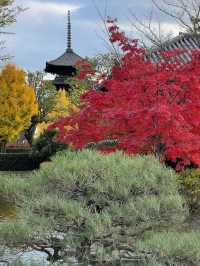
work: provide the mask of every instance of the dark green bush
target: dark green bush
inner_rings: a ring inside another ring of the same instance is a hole
[[[119,141],[118,140],[114,140],[109,139],[105,140],[97,142],[92,142],[88,143],[85,147],[87,149],[93,150],[96,149],[103,148],[107,147],[105,148],[111,147],[109,148],[115,147],[118,143],[119,145]]]
[[[39,167],[39,165],[32,157],[30,152],[29,151],[27,152],[22,152],[24,153],[18,152],[12,152],[14,153],[9,152],[4,153],[0,153],[0,171],[24,171],[31,170],[35,169]]]
[[[39,168],[40,163],[51,159],[49,158],[57,152],[62,150],[67,149],[68,146],[64,144],[54,141],[55,137],[56,139],[57,131],[55,130],[53,131],[46,131],[40,138],[36,140],[32,147],[32,150],[31,148],[27,149],[14,149],[8,148],[5,153],[0,153],[0,171],[18,171],[33,170]]]
[[[50,131],[45,131],[43,135],[36,140],[33,144],[32,149],[32,156],[36,162],[40,163],[46,161],[48,161],[52,155],[53,155],[57,152],[68,148],[69,147],[65,144],[60,143],[56,141],[55,140],[56,137],[58,132],[56,131],[58,130],[54,130]]]
[[[8,153],[31,153],[31,148],[30,147],[24,148],[26,147],[22,148],[24,147],[17,148],[19,147],[15,148],[6,148],[5,152]]]
[[[59,152],[52,158],[52,162],[41,166],[41,169],[33,173],[32,177],[24,180],[23,186],[17,179],[7,184],[5,176],[0,183],[0,187],[6,185],[7,195],[13,191],[13,183],[16,188],[16,197],[22,204],[22,210],[23,224],[20,220],[4,225],[0,223],[0,244],[18,245],[24,243],[30,246],[40,246],[41,242],[54,249],[54,254],[48,258],[52,260],[58,260],[60,254],[64,254],[62,258],[68,257],[64,252],[67,246],[74,251],[74,256],[82,261],[100,262],[104,265],[111,262],[115,263],[127,260],[127,253],[131,254],[129,260],[147,261],[148,252],[135,249],[136,240],[141,239],[146,231],[162,231],[168,228],[172,228],[183,221],[187,212],[184,201],[179,194],[176,181],[177,177],[174,171],[160,164],[154,157],[148,156],[128,157],[119,152],[107,155],[100,154],[94,151],[86,150],[81,152]],[[11,234],[14,229],[16,238]],[[157,254],[155,250],[153,257]]]

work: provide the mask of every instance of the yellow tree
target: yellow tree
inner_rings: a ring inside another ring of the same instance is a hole
[[[0,141],[1,145],[11,141],[15,141],[24,130],[30,125],[31,119],[33,116],[37,115],[38,109],[37,103],[35,95],[33,88],[28,85],[26,81],[26,76],[24,71],[20,69],[13,65],[8,64],[1,72],[0,75]]]
[[[70,102],[67,93],[64,91],[66,90],[59,90],[57,93],[55,101],[55,104],[52,110],[47,114],[47,118],[45,119],[49,122],[52,122],[58,119],[69,115],[70,109],[69,111],[70,106]]]
[[[61,118],[68,116],[74,112],[78,111],[78,108],[70,101],[68,93],[64,90],[59,90],[56,95],[55,102],[55,104],[51,111],[47,114],[45,118],[45,122],[39,123],[37,126],[36,131],[34,137],[35,138],[39,137],[47,128],[50,124]]]

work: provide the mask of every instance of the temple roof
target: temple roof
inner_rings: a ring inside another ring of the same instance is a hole
[[[48,62],[46,63],[50,65],[61,66],[75,66],[77,62],[81,60],[82,58],[74,52],[73,51],[72,49],[67,49],[61,56],[54,60]]]
[[[179,56],[181,60],[185,63],[186,63],[191,60],[191,50],[196,49],[200,50],[200,36],[190,33],[182,33],[177,36],[163,43],[160,48],[152,47],[149,53],[150,57],[152,58],[154,62],[160,62],[158,61],[162,60],[162,56],[159,53],[159,52],[164,51],[169,51],[175,49],[182,49],[186,52],[184,52]]]
[[[84,59],[77,54],[76,54],[71,47],[72,46],[71,41],[72,37],[71,36],[71,26],[70,15],[70,11],[68,11],[68,22],[67,29],[68,27],[67,38],[67,47],[65,52],[60,56],[57,59],[46,62],[46,66],[45,71],[51,73],[61,75],[72,75],[75,71],[75,67],[78,61]]]

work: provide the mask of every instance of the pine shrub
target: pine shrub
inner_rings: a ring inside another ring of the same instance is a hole
[[[183,193],[190,208],[190,211],[193,212],[197,212],[200,208],[200,168],[196,168],[198,169],[188,169],[184,171],[182,171],[178,177],[178,181],[179,181],[182,187],[182,193]]]
[[[121,261],[126,257],[125,253],[129,250],[134,250],[135,240],[142,238],[146,230],[156,232],[182,223],[187,213],[184,200],[178,193],[177,178],[176,173],[163,165],[155,158],[151,156],[126,156],[119,152],[104,155],[93,150],[85,150],[80,152],[62,151],[57,153],[52,159],[52,163],[42,165],[40,170],[34,172],[30,178],[23,180],[23,186],[17,185],[20,191],[17,195],[22,207],[20,215],[23,219],[23,224],[19,220],[15,222],[15,227],[24,236],[16,241],[15,245],[25,241],[27,245],[34,246],[44,242],[55,250],[50,260],[56,260],[56,250],[62,253],[68,247],[73,248],[76,257],[80,260],[86,260],[92,262],[98,261],[105,265],[117,260]],[[2,229],[2,223],[0,227],[0,241],[11,243],[15,242],[12,235],[8,232],[12,222]],[[21,229],[20,227],[27,228],[27,232]],[[62,233],[62,238],[57,237]]]

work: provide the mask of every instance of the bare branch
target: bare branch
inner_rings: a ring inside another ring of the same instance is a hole
[[[151,12],[149,18],[148,18],[144,21],[140,20],[130,9],[130,13],[131,15],[134,19],[130,21],[131,25],[144,37],[152,43],[150,44],[152,44],[157,47],[162,47],[162,43],[170,38],[170,34],[167,34],[165,37],[162,33],[162,28],[161,23],[158,22],[157,25],[157,29],[156,31],[155,26],[152,26],[153,16],[153,9]]]
[[[170,18],[177,24],[180,26],[181,32],[186,32],[197,35],[200,35],[200,0],[152,0],[152,8],[156,10]],[[158,22],[153,17],[153,11],[151,10],[148,18],[143,20],[139,19],[134,13],[133,11],[130,11],[131,15],[134,20],[131,21],[132,26],[144,37],[152,44],[157,47],[162,48],[164,42],[170,39],[171,35],[170,33],[163,34],[163,30],[162,23]],[[154,25],[156,21],[156,26]]]
[[[117,60],[120,65],[120,63],[121,61],[119,52],[113,43],[110,41],[111,37],[110,33],[108,29],[107,24],[106,22],[108,17],[107,12],[107,5],[105,5],[105,13],[103,16],[97,5],[94,2],[94,5],[100,18],[103,25],[104,29],[103,31],[106,37],[105,39],[103,38],[105,42],[110,48],[111,53],[115,54]]]
[[[16,22],[16,18],[20,12],[27,10],[18,6],[14,6],[14,0],[0,0],[0,34],[3,35],[14,34],[6,31],[8,30],[4,30],[5,28],[6,27],[15,22]],[[9,57],[0,55],[0,61],[2,61],[6,60],[11,57]],[[0,46],[0,48],[2,48],[1,43]]]
[[[173,13],[168,9],[163,7],[159,4],[155,1],[157,0],[152,0],[152,2],[157,9],[161,12],[176,20],[177,22],[190,32],[193,32],[193,28],[191,27],[189,23],[186,22],[183,18],[184,14],[183,12],[185,8],[184,7],[183,5],[181,12],[182,11],[181,15],[178,15],[178,13]],[[175,7],[174,4],[167,3],[168,7],[169,6]],[[165,4],[166,6],[166,2],[165,0],[160,0]]]

